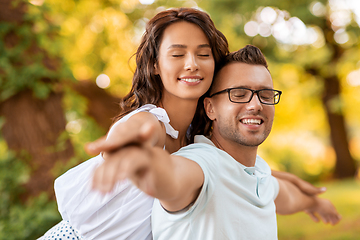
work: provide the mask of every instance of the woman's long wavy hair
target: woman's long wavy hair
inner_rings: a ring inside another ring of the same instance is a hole
[[[146,29],[136,53],[136,69],[133,78],[131,91],[120,101],[120,106],[122,110],[120,114],[113,119],[116,121],[132,111],[146,104],[153,104],[159,106],[160,102],[162,98],[163,84],[160,76],[155,74],[155,69],[154,67],[158,61],[159,50],[164,30],[170,25],[174,23],[183,21],[195,24],[203,30],[209,41],[215,62],[215,71],[229,51],[227,39],[225,37],[219,30],[217,30],[213,22],[207,13],[193,8],[177,8],[160,12],[149,21],[146,26]]]

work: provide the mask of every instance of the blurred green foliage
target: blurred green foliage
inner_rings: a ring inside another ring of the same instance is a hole
[[[0,42],[0,75],[0,101],[3,101],[20,91],[28,88],[33,90],[35,96],[44,100],[55,86],[53,80],[56,79],[61,79],[65,82],[73,79],[69,68],[60,61],[57,61],[56,71],[43,64],[46,60],[59,58],[60,53],[61,43],[57,37],[58,27],[47,21],[46,15],[49,5],[35,6],[28,4],[28,10],[21,25],[10,22],[0,22],[0,38],[3,39],[14,34],[18,35],[13,46],[5,46],[5,41]]]
[[[21,199],[21,194],[23,191],[22,184],[26,183],[26,182],[29,177],[29,171],[28,167],[24,162],[17,159],[14,152],[7,149],[6,143],[0,137],[0,197],[0,239],[18,240],[23,239],[34,239],[43,234],[45,230],[49,228],[59,221],[60,217],[56,207],[56,202],[50,201],[48,197],[45,193],[30,199],[25,204]]]

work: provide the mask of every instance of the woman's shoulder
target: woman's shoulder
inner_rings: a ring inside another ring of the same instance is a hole
[[[178,131],[175,130],[170,124],[170,120],[168,115],[165,109],[157,106],[153,104],[146,104],[134,110],[123,117],[115,123],[113,125],[110,129],[108,135],[112,132],[112,128],[113,130],[117,125],[127,121],[128,119],[138,113],[144,112],[148,112],[155,116],[158,120],[164,124],[166,131],[166,133],[175,139],[178,137]]]

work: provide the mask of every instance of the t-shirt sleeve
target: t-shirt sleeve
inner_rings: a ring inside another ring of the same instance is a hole
[[[278,181],[275,177],[271,175],[270,178],[271,182],[273,186],[274,191],[274,195],[273,199],[275,200],[277,198],[279,191],[279,185]]]
[[[181,149],[173,155],[181,156],[187,158],[197,163],[201,168],[203,172],[204,176],[204,182],[201,190],[198,197],[194,203],[185,213],[182,217],[190,214],[195,215],[204,208],[207,204],[209,199],[215,190],[219,171],[218,157],[218,153],[212,147],[207,144],[203,143],[195,143],[197,144],[192,144]]]

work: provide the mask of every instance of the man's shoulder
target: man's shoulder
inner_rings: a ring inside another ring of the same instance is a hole
[[[200,166],[204,171],[205,167],[207,169],[211,169],[216,168],[216,167],[219,163],[220,156],[219,153],[219,149],[214,146],[210,140],[204,137],[203,137],[202,141],[197,141],[182,148],[173,154],[174,155],[180,156],[186,158],[195,162],[200,165]]]
[[[206,137],[202,135],[197,135],[196,134],[194,143],[188,145],[184,147],[183,147],[173,154],[178,155],[184,152],[194,152],[198,153],[204,151],[209,152],[207,151],[216,152],[217,149],[211,141],[211,140]]]

